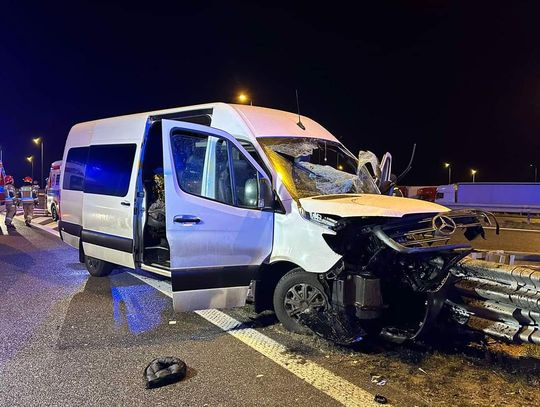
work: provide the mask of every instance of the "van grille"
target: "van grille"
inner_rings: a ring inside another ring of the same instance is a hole
[[[423,214],[407,215],[398,220],[389,222],[382,226],[382,230],[391,238],[402,245],[408,247],[426,247],[431,246],[446,245],[456,232],[462,231],[471,227],[481,227],[482,223],[477,215],[469,211],[451,211],[447,212],[434,214]]]

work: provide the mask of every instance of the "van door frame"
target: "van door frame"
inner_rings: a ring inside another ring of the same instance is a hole
[[[144,248],[144,228],[146,220],[146,212],[148,208],[146,206],[146,196],[142,179],[143,175],[144,159],[150,131],[151,127],[158,124],[164,119],[197,123],[197,119],[206,116],[210,118],[210,125],[212,120],[213,108],[188,110],[152,116],[148,117],[145,127],[137,175],[134,209],[133,239],[134,237],[133,254],[135,267],[139,269],[144,267],[149,269],[160,274],[171,275],[168,271],[163,270],[143,264]]]

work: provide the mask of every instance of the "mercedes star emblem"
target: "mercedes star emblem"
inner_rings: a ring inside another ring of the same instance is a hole
[[[433,218],[432,223],[433,228],[438,232],[443,235],[449,236],[453,234],[456,230],[457,226],[453,219],[448,216],[442,215],[438,215]]]

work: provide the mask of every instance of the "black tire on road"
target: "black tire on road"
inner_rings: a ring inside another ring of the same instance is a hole
[[[87,270],[92,276],[99,277],[104,277],[108,275],[113,271],[114,265],[108,262],[98,259],[85,255],[85,263]]]
[[[51,205],[51,214],[52,218],[54,221],[58,221],[59,219],[56,207],[53,203],[53,205]]]
[[[279,320],[287,330],[298,333],[307,333],[311,330],[301,324],[298,318],[298,313],[309,307],[323,308],[324,309],[328,307],[329,302],[323,286],[319,280],[317,273],[309,273],[300,268],[295,268],[282,277],[276,286],[273,298],[273,302],[276,315]]]

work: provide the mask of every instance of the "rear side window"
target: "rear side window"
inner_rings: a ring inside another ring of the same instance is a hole
[[[69,149],[64,172],[63,189],[77,191],[83,191],[86,165],[88,155],[89,147],[78,147]]]
[[[85,179],[84,192],[89,193],[122,197],[126,195],[129,189],[130,180],[136,148],[136,144],[117,144],[115,145],[96,145],[90,146],[86,168]]]

